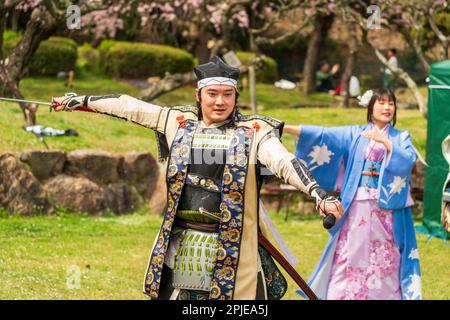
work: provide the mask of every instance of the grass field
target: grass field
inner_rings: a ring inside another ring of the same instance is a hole
[[[147,299],[142,293],[142,285],[148,257],[152,243],[161,224],[161,216],[150,215],[145,208],[137,213],[115,217],[89,217],[70,214],[64,214],[52,217],[4,217],[0,219],[0,273],[1,277],[0,292],[0,299]],[[282,216],[271,212],[270,215],[283,237],[301,262],[295,268],[305,278],[311,273],[327,240],[327,232],[322,228],[319,219],[302,219],[298,216],[293,216],[286,223]],[[450,293],[448,289],[450,282],[448,267],[450,260],[450,250],[441,240],[434,238],[427,242],[424,235],[418,234],[419,253],[421,258],[423,295],[425,299],[450,299]],[[74,268],[79,268],[80,274],[79,289],[67,286],[67,276],[73,275]],[[302,299],[293,292],[296,287],[293,281],[289,279],[289,289],[284,299]]]
[[[146,207],[131,215],[103,217],[91,217],[66,213],[62,210],[54,217],[22,217],[10,216],[0,209],[0,299],[144,299],[142,292],[142,282],[151,245],[161,222],[161,217],[149,214]],[[150,130],[110,117],[83,112],[63,113],[50,113],[42,105],[38,115],[38,124],[59,129],[74,128],[80,133],[80,137],[47,137],[46,141],[52,149],[70,150],[83,149],[99,149],[115,153],[122,153],[130,151],[147,151],[157,154],[154,134]],[[289,124],[317,124],[330,126],[337,125],[363,124],[365,120],[365,109],[311,108],[290,110],[285,108],[288,104],[302,102],[327,103],[331,101],[329,96],[315,95],[307,98],[298,92],[276,89],[269,85],[257,84],[258,104],[265,108],[260,113],[280,119]],[[311,273],[327,240],[327,234],[317,218],[304,218],[293,214],[287,223],[281,216],[271,212],[271,216],[285,239],[300,260],[297,270],[305,277]],[[423,272],[423,291],[425,299],[449,299],[449,276],[450,252],[441,239],[433,239],[427,242],[425,236],[419,234],[418,238]],[[69,91],[85,94],[123,93],[135,96],[139,93],[137,89],[123,83],[101,78],[82,78],[75,81],[75,87],[70,90],[65,89],[62,81],[53,79],[30,78],[22,81],[21,86],[26,98],[49,101],[51,96],[57,96]],[[23,116],[17,105],[0,102],[0,152],[10,151],[17,152],[27,149],[43,149],[41,142],[31,134],[24,132],[20,127],[23,123]],[[399,110],[398,127],[410,130],[415,144],[421,153],[425,154],[426,122],[417,110]],[[188,87],[177,90],[158,99],[158,103],[169,105],[193,103],[193,88]],[[67,289],[67,273],[72,267],[79,268],[81,275],[80,289]],[[294,151],[294,138],[287,136],[282,139],[289,150]],[[289,280],[290,288],[285,298],[296,299],[293,281]],[[242,93],[241,102],[248,105],[248,94]]]

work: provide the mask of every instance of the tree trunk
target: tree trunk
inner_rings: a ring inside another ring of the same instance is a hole
[[[8,74],[6,70],[3,65],[4,64],[0,64],[0,82],[2,86],[0,88],[0,94],[3,96],[11,96],[17,99],[24,99],[24,98],[21,93],[18,86],[18,82],[14,82]],[[28,123],[30,123],[27,110],[27,104],[23,103],[19,103],[19,105],[23,113],[25,121]]]
[[[449,53],[450,41],[448,41],[444,43],[443,46],[441,53],[442,59],[444,60],[448,60],[450,58]]]
[[[40,42],[46,39],[56,30],[56,26],[52,18],[45,10],[35,9],[32,13],[31,18],[22,37],[14,49],[13,48],[8,57],[8,63],[0,65],[0,82],[3,88],[2,94],[11,96],[18,99],[24,99],[19,88],[19,82],[26,73],[34,53],[39,46]],[[19,103],[24,115],[24,118],[28,125],[32,125],[36,124],[36,109],[31,106],[24,103]],[[4,16],[0,13],[0,24]]]
[[[0,64],[3,64],[3,35],[5,27],[6,17],[6,11],[4,7],[4,3],[0,3]]]
[[[250,102],[252,113],[255,114],[257,113],[256,96],[256,79],[255,68],[252,64],[252,66],[249,66],[248,70],[249,78],[250,100]]]
[[[18,31],[19,17],[19,11],[15,9],[12,9],[11,12],[11,25],[12,31],[16,32]]]
[[[342,102],[342,106],[348,108],[349,106],[349,101],[350,97],[349,86],[350,79],[353,73],[356,59],[357,51],[357,43],[356,26],[354,21],[347,21],[346,24],[350,36],[349,43],[349,52],[347,57],[345,69],[342,78],[342,93],[344,94],[344,98]]]
[[[200,64],[207,63],[209,60],[210,54],[210,50],[208,47],[208,35],[206,31],[204,26],[201,26],[199,30],[199,36],[196,42],[195,51],[195,53],[198,59],[199,63]]]
[[[50,37],[56,30],[58,25],[62,25],[65,21],[65,9],[61,10],[51,1],[43,1],[44,7],[38,7],[32,11],[30,19],[20,40],[17,44],[11,51],[7,59],[1,59],[3,33],[6,14],[8,9],[14,10],[15,5],[21,1],[13,0],[6,2],[2,0],[0,3],[0,92],[4,95],[9,95],[18,99],[24,99],[19,88],[19,82],[26,73],[33,55],[42,41]],[[19,103],[28,126],[36,124],[36,106]],[[87,2],[83,8],[84,13],[103,8],[104,3],[95,3],[91,2]]]
[[[53,19],[48,12],[40,9],[36,9],[32,12],[30,21],[27,24],[26,29],[21,39],[9,55],[9,62],[6,67],[10,76],[16,81],[19,81],[25,74],[29,65],[33,55],[38,48],[40,43],[51,36],[56,30],[56,26]]]
[[[314,91],[315,87],[315,75],[319,51],[328,32],[332,24],[333,20],[333,16],[317,15],[314,25],[314,30],[311,36],[308,46],[307,54],[304,65],[303,72],[304,91],[307,95]]]

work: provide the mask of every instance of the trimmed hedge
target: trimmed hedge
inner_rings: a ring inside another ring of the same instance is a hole
[[[114,77],[135,78],[146,78],[152,76],[158,76],[163,77],[166,72],[173,73],[180,73],[192,71],[194,64],[194,58],[186,51],[168,46],[152,44],[105,40],[99,46],[100,59],[99,64],[100,70],[107,75]]]
[[[76,70],[77,52],[77,43],[71,39],[59,37],[52,37],[47,40],[42,42],[33,56],[29,71],[31,75],[50,76],[57,75],[58,72],[65,71]]]
[[[83,45],[78,47],[78,56],[77,65],[78,69],[84,71],[97,73],[98,71],[99,58],[99,54],[98,50],[97,50],[85,42]]]
[[[29,67],[29,74],[35,76],[54,76],[61,71],[66,71],[75,70],[77,58],[77,43],[71,39],[60,37],[52,37],[42,42],[34,54]],[[8,31],[4,32],[4,45],[3,52],[5,57],[16,45],[22,36],[18,33]]]
[[[278,80],[278,69],[277,62],[269,56],[264,55],[262,59],[262,67],[256,70],[256,78],[257,82],[272,83]],[[249,63],[255,56],[255,54],[251,52],[247,52],[237,51],[236,54],[237,56],[243,64]]]

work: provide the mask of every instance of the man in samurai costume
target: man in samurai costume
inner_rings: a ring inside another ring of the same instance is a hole
[[[152,298],[167,299],[280,299],[286,290],[286,283],[271,257],[258,244],[258,232],[265,232],[265,227],[259,217],[259,193],[264,171],[268,169],[280,178],[313,197],[319,210],[332,214],[338,219],[343,211],[339,201],[320,189],[304,164],[287,151],[278,138],[284,123],[268,117],[258,115],[244,116],[237,110],[239,69],[231,67],[216,56],[207,63],[194,68],[199,83],[196,92],[197,106],[161,107],[124,95],[60,97],[54,99],[55,110],[81,110],[107,114],[134,122],[156,131],[160,157],[167,159],[167,202],[163,222],[151,252],[144,282],[144,292]]]

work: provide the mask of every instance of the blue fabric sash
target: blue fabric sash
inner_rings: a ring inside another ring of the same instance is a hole
[[[379,175],[373,175],[361,174],[360,182],[359,183],[359,187],[373,188],[376,189],[378,188]],[[378,162],[366,161],[363,167],[362,172],[367,172],[380,173],[381,163]]]

